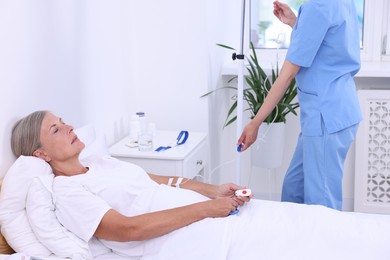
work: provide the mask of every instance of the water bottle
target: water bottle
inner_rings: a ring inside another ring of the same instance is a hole
[[[137,114],[135,114],[131,116],[129,124],[129,134],[130,142],[133,143],[137,143],[138,141],[138,136],[141,130],[140,122],[139,117]]]
[[[140,131],[138,137],[138,147],[139,151],[149,151],[153,150],[153,138],[152,134],[149,133],[148,128],[147,120],[146,116],[144,112],[138,112],[137,114],[139,118],[140,127]]]

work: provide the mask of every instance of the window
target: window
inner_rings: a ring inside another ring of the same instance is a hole
[[[390,8],[389,4],[389,0],[364,0],[364,16],[365,18],[363,32],[363,47],[361,51],[362,62],[372,62],[376,63],[386,61],[390,61],[390,54],[389,45],[386,40],[387,36],[390,31],[389,14]]]
[[[273,1],[267,0],[251,0],[251,7],[250,38],[256,48],[265,49],[288,48],[290,36],[292,29],[287,25],[282,24],[273,14]],[[363,33],[364,11],[364,0],[354,0],[356,5],[358,16],[361,39],[360,43],[361,49],[363,46]],[[300,6],[309,0],[288,0],[283,2],[289,5],[293,10],[295,14],[297,14]]]
[[[390,66],[390,0],[354,0],[356,5],[357,13],[359,22],[361,41],[360,40],[362,65],[372,66],[369,64],[383,64],[375,67],[383,71],[381,75],[385,75],[385,72],[389,70]],[[248,20],[250,30],[247,31],[247,46],[249,46],[249,40],[253,42],[257,50],[256,51],[261,58],[261,62],[263,66],[269,66],[274,67],[277,61],[280,65],[284,61],[287,50],[292,29],[288,26],[281,23],[273,14],[273,1],[269,0],[251,0]],[[289,5],[297,13],[300,5],[310,0],[280,0]]]

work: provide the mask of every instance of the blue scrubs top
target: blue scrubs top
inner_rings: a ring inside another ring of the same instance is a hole
[[[297,19],[291,35],[291,43],[285,59],[301,67],[296,77],[298,88],[298,95],[301,111],[301,133],[308,136],[321,136],[323,132],[322,125],[322,119],[327,133],[333,133],[361,122],[361,113],[353,76],[360,70],[360,42],[356,9],[353,0],[311,0],[300,7]]]

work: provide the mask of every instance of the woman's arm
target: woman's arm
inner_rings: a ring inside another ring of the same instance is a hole
[[[56,215],[60,222],[70,231],[86,241],[93,236],[104,239],[116,241],[138,241],[160,236],[205,218],[224,217],[228,216],[229,212],[235,210],[239,205],[235,198],[229,197],[225,197],[196,203],[185,206],[143,214],[131,217],[120,214],[109,205],[106,201],[92,193],[79,183],[75,182],[68,178],[60,178],[53,186],[56,210]]]
[[[169,181],[171,178],[171,186],[180,188],[189,189],[197,192],[203,195],[213,199],[217,197],[217,193],[218,187],[215,185],[203,183],[198,181],[186,178],[182,178],[182,180],[180,184],[178,184],[178,180],[181,178],[177,176],[164,176],[148,173],[152,180],[153,180],[159,184],[164,184],[169,185]]]
[[[224,217],[228,216],[229,212],[233,211],[237,208],[238,204],[233,198],[220,198],[218,199],[210,200],[193,204],[186,206],[145,214],[132,217],[127,217],[112,209],[109,210],[103,217],[94,234],[95,237],[107,240],[120,241],[118,242],[133,241],[141,241],[157,237],[186,226],[190,224],[209,217]]]
[[[179,186],[181,188],[192,190],[201,194],[209,198],[213,199],[221,197],[235,197],[235,191],[246,187],[236,185],[232,183],[228,183],[220,185],[209,184],[186,178],[183,179]],[[156,182],[160,184],[168,184],[170,178],[172,180],[172,186],[177,187],[176,184],[180,177],[174,176],[162,176],[149,173],[149,176]],[[248,198],[246,197],[235,198],[240,205],[250,200],[252,196]]]

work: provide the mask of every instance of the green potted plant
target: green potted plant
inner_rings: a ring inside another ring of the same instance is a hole
[[[294,78],[290,84],[287,90],[276,107],[264,121],[259,130],[258,139],[252,146],[252,160],[255,165],[266,168],[275,168],[279,165],[281,160],[284,140],[284,128],[286,121],[286,116],[290,113],[297,115],[296,110],[300,104],[294,99],[297,95],[297,86]],[[248,65],[246,68],[248,73],[245,77],[246,86],[243,90],[243,97],[249,107],[244,110],[249,110],[251,114],[250,118],[253,119],[264,102],[273,84],[279,75],[278,62],[275,70],[273,67],[269,76],[260,65],[253,43],[251,43],[251,54],[247,59]],[[237,107],[237,102],[236,95],[232,98],[235,100],[228,111],[224,126],[225,127],[229,125],[235,121],[237,117],[235,111]],[[210,91],[200,97],[205,97],[217,91],[225,89],[232,89],[237,90],[236,86],[229,85]],[[276,155],[265,147],[265,143],[272,144],[269,149],[275,150],[275,147],[279,147]],[[234,51],[234,48],[221,44],[217,44],[218,46],[229,49]],[[237,77],[236,75],[227,81],[230,85]],[[272,159],[257,160],[257,158],[264,158],[264,155]],[[270,127],[277,128],[271,130]]]
[[[246,101],[249,107],[245,110],[250,110],[251,114],[251,120],[255,116],[260,108],[273,84],[279,75],[278,62],[276,66],[276,70],[272,68],[271,75],[267,75],[260,65],[254,47],[253,43],[251,43],[251,54],[248,60],[249,65],[246,67],[249,74],[245,76],[245,82],[247,83],[247,87],[243,91],[244,100]],[[295,79],[293,79],[290,84],[290,85],[277,106],[266,119],[264,123],[270,124],[272,122],[276,123],[281,122],[286,123],[286,117],[290,112],[297,116],[295,109],[299,107],[299,103],[294,101],[297,94],[297,87]],[[225,127],[229,125],[235,121],[237,117],[234,113],[237,107],[236,95],[232,98],[236,100],[229,109],[224,126]],[[201,96],[201,97],[205,97],[217,91],[225,89],[233,89],[237,90],[237,86],[226,86],[213,90]],[[234,51],[234,48],[221,44],[217,44],[218,46],[229,49]],[[237,77],[237,75],[228,80],[228,84],[232,83]]]

